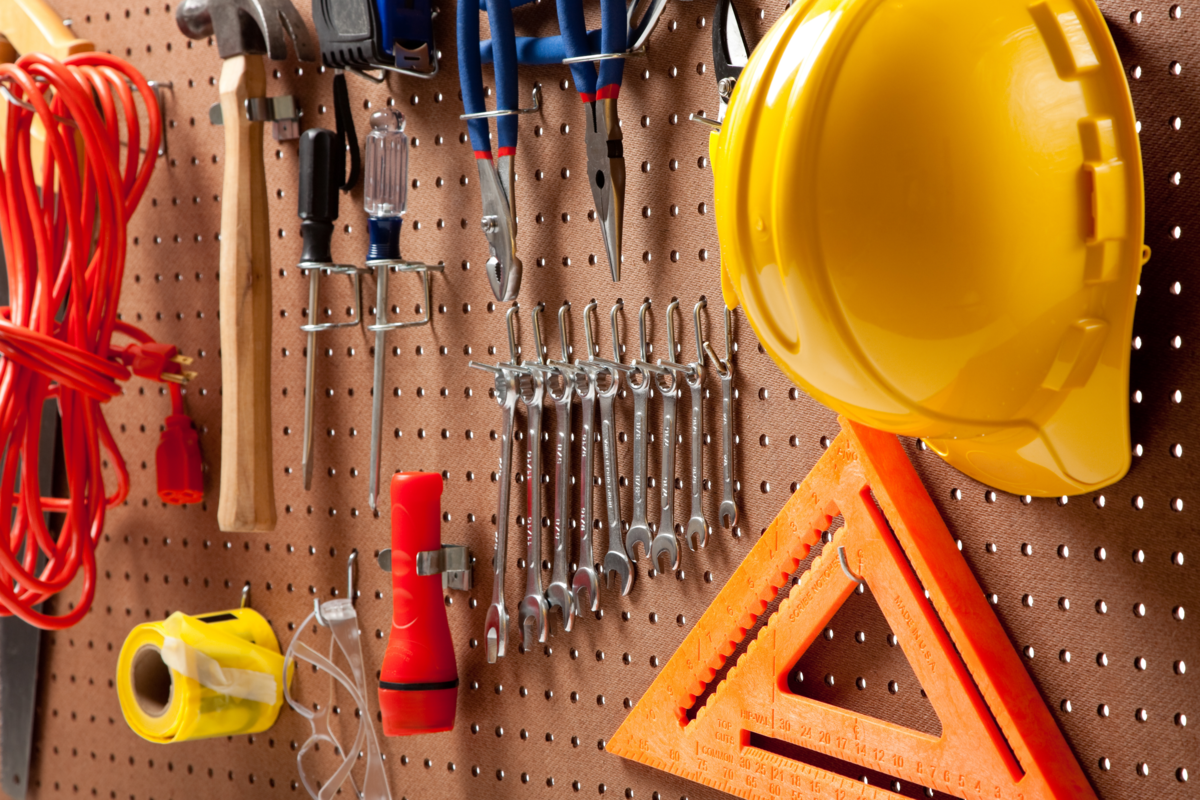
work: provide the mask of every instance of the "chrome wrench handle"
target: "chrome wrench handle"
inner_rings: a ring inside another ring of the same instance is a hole
[[[703,370],[699,362],[689,365],[693,372],[686,377],[691,396],[691,512],[685,536],[689,548],[694,552],[698,547],[705,547],[709,533],[709,527],[703,513],[703,409],[704,405]]]
[[[723,479],[724,485],[723,498],[719,511],[721,524],[729,529],[737,525],[738,511],[734,495],[734,431],[733,402],[734,398],[733,373],[731,364],[721,375],[722,393],[723,437]]]
[[[622,524],[616,459],[615,410],[615,399],[619,386],[615,375],[610,391],[599,391],[600,407],[603,473],[606,496],[608,535],[609,547],[603,564],[608,588],[613,588],[612,577],[616,575],[620,585],[622,596],[627,596],[631,591],[634,579],[633,566],[622,545]]]
[[[497,525],[493,563],[494,577],[492,601],[485,622],[485,634],[488,663],[495,663],[498,657],[504,657],[507,649],[508,617],[505,601],[505,581],[512,467],[512,443],[515,424],[516,407],[519,397],[516,374],[504,369],[495,379],[497,397],[502,409],[502,425],[498,488]]]
[[[519,611],[525,650],[531,650],[535,642],[545,642],[548,634],[548,604],[542,584],[540,513],[541,509],[541,445],[542,405],[544,394],[544,377],[533,370],[528,378],[529,390],[521,392],[527,409],[527,457],[526,474],[528,504],[526,523],[527,545],[527,579],[525,595],[520,604]]]
[[[648,401],[651,388],[651,374],[644,369],[634,368],[630,373],[629,383],[634,397],[633,468],[633,517],[626,538],[626,551],[631,561],[637,562],[636,545],[641,544],[643,548],[643,553],[648,555],[651,551],[652,541],[647,519],[647,452],[648,440],[646,422]],[[641,384],[634,385],[632,379],[633,374],[641,375]]]
[[[594,612],[599,609],[598,577],[595,562],[592,537],[593,519],[593,485],[596,430],[595,425],[596,400],[597,396],[596,379],[598,372],[581,369],[577,377],[576,391],[581,396],[582,434],[580,457],[581,469],[580,480],[581,498],[578,530],[579,546],[579,561],[572,580],[572,586],[576,614],[582,613],[584,607],[583,592],[587,592],[590,599],[589,609]]]
[[[661,512],[658,530],[653,540],[651,555],[654,567],[659,568],[661,564],[660,556],[668,555],[669,570],[678,570],[680,565],[680,553],[674,531],[675,457],[676,446],[677,402],[681,393],[679,386],[680,374],[675,372],[669,388],[664,388],[662,382],[657,378],[659,392],[663,400],[663,413],[661,475]]]
[[[555,395],[552,387],[549,391],[556,408],[555,483],[554,516],[554,549],[551,582],[546,593],[549,606],[561,610],[564,631],[571,632],[575,610],[569,582],[569,566],[571,543],[569,528],[571,519],[570,500],[570,466],[571,414],[573,398],[573,376],[566,370],[560,368],[558,372],[564,388],[561,396]]]

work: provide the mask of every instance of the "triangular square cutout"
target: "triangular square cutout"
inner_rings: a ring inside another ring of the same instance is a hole
[[[1096,797],[896,438],[843,419],[843,431],[793,495],[607,745],[610,752],[746,798],[900,797],[887,789],[864,784],[778,752],[769,741],[813,751],[961,798],[1007,800],[1071,800]],[[938,737],[795,694],[788,689],[788,675],[861,581],[866,581],[941,721]],[[838,512],[846,521],[691,721],[687,712]]]
[[[786,673],[785,691],[855,713],[870,716],[935,737],[941,737],[942,724],[903,651],[872,591],[865,585],[850,596],[815,641]],[[862,773],[856,769],[851,773],[856,776]]]

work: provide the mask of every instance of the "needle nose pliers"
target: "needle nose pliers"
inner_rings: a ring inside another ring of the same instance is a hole
[[[628,35],[626,8],[619,0],[601,0],[600,54],[594,55],[589,45],[589,35],[585,25],[581,0],[557,0],[558,17],[568,65],[585,109],[585,136],[589,180],[614,283],[620,280],[622,227],[626,177],[622,137],[617,110],[617,101],[623,77]]]

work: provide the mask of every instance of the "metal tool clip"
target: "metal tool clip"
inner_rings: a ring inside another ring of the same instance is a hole
[[[299,137],[299,120],[302,114],[298,103],[292,94],[268,98],[246,98],[245,103],[246,119],[252,122],[272,122],[272,136],[278,141],[294,140]],[[210,122],[215,125],[224,125],[223,114],[220,103],[214,103],[209,110]]]
[[[473,585],[473,560],[467,547],[460,545],[442,545],[440,550],[418,552],[416,559],[416,571],[418,576],[442,575],[443,588],[449,590],[470,591]],[[377,557],[377,562],[382,570],[390,573],[392,569],[392,558],[391,547],[380,551]]]

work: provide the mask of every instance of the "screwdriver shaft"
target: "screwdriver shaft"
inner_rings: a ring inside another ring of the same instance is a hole
[[[369,505],[372,510],[376,510],[379,483],[384,369],[386,330],[376,330],[375,337],[374,368],[372,398],[372,424],[369,487]],[[387,301],[389,267],[381,266],[376,270],[377,292],[375,317],[377,325],[384,325],[387,321],[386,305]]]
[[[311,488],[313,469],[313,421],[316,355],[316,330],[310,330],[307,334],[304,424],[302,465],[304,488],[307,492]],[[319,269],[313,269],[308,271],[310,280],[308,310],[310,325],[316,325],[318,297]]]

